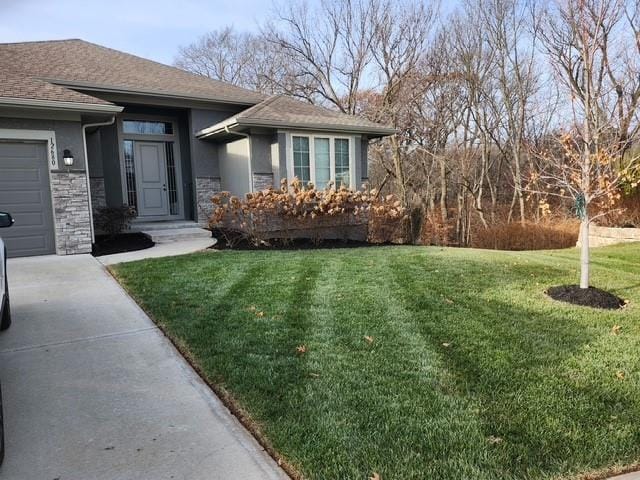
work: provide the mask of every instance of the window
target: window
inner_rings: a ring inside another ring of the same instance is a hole
[[[311,181],[310,155],[309,144],[309,137],[293,136],[292,139],[293,149],[293,153],[294,175],[305,184]]]
[[[137,202],[136,181],[134,159],[134,142],[130,140],[124,140],[124,153],[125,175],[127,194],[127,204],[137,209]]]
[[[127,134],[157,135],[173,135],[173,126],[171,122],[153,121],[123,120],[123,132]]]
[[[290,177],[296,177],[305,184],[311,182],[319,189],[325,189],[331,182],[336,189],[342,186],[353,187],[352,180],[353,167],[351,163],[353,155],[351,151],[354,139],[350,137],[338,137],[330,135],[290,135],[291,149],[288,154],[288,161]]]
[[[330,138],[314,138],[314,147],[315,153],[314,157],[315,161],[315,184],[318,189],[324,189],[327,185],[331,178],[330,153]]]
[[[335,167],[336,189],[344,185],[348,187],[350,185],[349,162],[349,139],[341,139],[335,138]]]
[[[174,142],[165,142],[165,149],[167,173],[167,187],[169,203],[170,215],[178,215],[178,195],[176,173],[176,167],[173,150]]]

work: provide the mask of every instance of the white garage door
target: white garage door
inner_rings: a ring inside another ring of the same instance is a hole
[[[7,247],[9,257],[50,254],[55,253],[54,234],[47,160],[46,155],[46,144],[42,142],[0,142],[0,211],[10,212],[15,221],[13,227],[0,229],[0,233]]]

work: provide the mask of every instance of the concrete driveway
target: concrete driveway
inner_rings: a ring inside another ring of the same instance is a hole
[[[66,257],[49,256],[9,260],[9,281],[13,315],[13,327],[0,335],[0,374],[4,404],[6,444],[5,463],[0,469],[0,478],[22,480],[159,479],[281,479],[288,478],[220,402],[139,308],[91,255]]]

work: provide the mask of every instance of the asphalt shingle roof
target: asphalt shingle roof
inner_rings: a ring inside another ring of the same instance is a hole
[[[187,72],[180,69],[81,40],[67,40],[0,44],[0,71],[22,76],[27,79],[37,79],[72,87],[90,87],[191,98],[204,100],[253,105],[263,100],[264,96],[256,92]],[[47,99],[47,94],[34,86],[25,89],[13,82],[0,88],[0,96],[17,97],[20,90],[29,90],[30,98]],[[78,101],[78,97],[69,89],[62,88],[58,92],[62,101]]]
[[[393,130],[360,117],[345,114],[310,104],[282,95],[277,95],[266,99],[262,94],[226,83],[190,73],[180,69],[78,39],[0,44],[0,98],[41,100],[101,105],[111,105],[111,103],[78,90],[88,92],[95,90],[127,92],[151,95],[159,95],[252,106],[230,119],[240,123],[261,125],[327,129],[334,128],[342,130],[369,132],[381,135],[391,134]]]
[[[319,106],[310,104],[284,95],[276,95],[239,113],[222,123],[230,125],[234,123],[241,125],[281,126],[284,127],[326,130],[335,129],[368,132],[386,135],[394,133],[392,128],[376,123],[361,117],[346,114]],[[216,131],[217,125],[204,130]]]
[[[109,102],[87,95],[28,76],[24,74],[14,73],[4,70],[0,70],[0,97],[5,97],[21,99],[31,99],[80,103],[109,105]]]

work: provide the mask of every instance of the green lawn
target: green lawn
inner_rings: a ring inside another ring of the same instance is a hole
[[[309,251],[212,252],[119,265],[113,271],[126,287],[221,392],[230,394],[248,414],[276,451],[307,479],[368,479],[375,471],[384,479],[541,479],[570,478],[640,462],[640,244],[594,250],[592,283],[631,301],[626,310],[611,312],[571,306],[548,299],[543,292],[547,286],[577,282],[577,251],[571,250],[540,252],[509,252],[413,247],[390,247]],[[614,325],[622,326],[618,334],[611,332]],[[306,346],[306,353],[297,352],[298,346]]]

